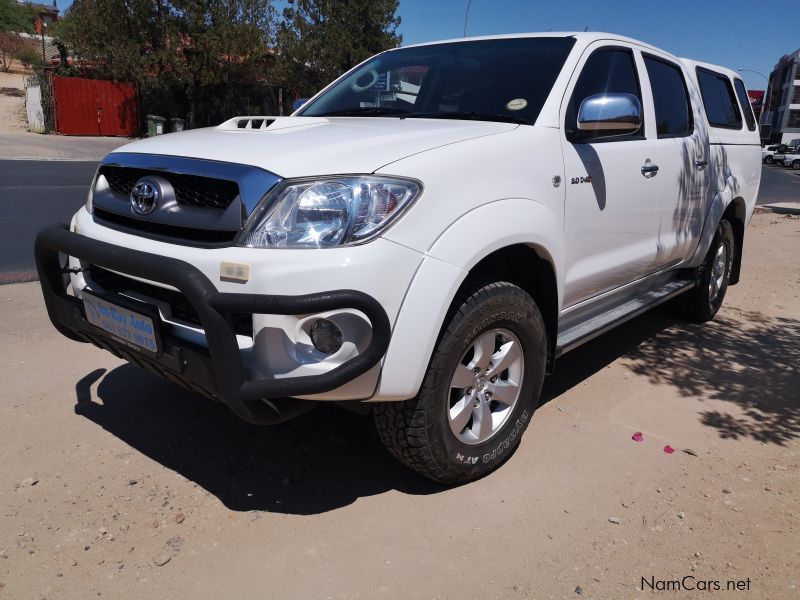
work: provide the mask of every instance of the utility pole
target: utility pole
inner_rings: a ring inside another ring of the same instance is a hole
[[[43,17],[41,16],[39,17],[40,23],[41,41],[42,51],[43,67],[46,63],[45,42],[45,33],[46,23]]]

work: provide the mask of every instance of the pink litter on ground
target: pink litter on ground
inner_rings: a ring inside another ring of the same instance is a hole
[[[643,442],[643,433],[641,432],[637,432],[633,434],[631,439],[637,442]]]
[[[675,451],[676,450],[669,445],[666,445],[663,450],[665,453],[670,454],[674,453]]]

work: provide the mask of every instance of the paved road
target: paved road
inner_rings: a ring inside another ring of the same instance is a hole
[[[47,224],[68,220],[85,201],[88,187],[97,166],[97,162],[0,160],[0,282],[30,279],[35,268],[33,258],[33,244],[36,232]]]
[[[783,202],[800,202],[800,171],[796,171],[780,166],[765,166],[762,167],[762,181],[757,204],[762,205]]]
[[[68,220],[75,211],[85,200],[87,188],[96,168],[96,162],[54,161],[0,160],[0,283],[31,279],[35,270],[32,253],[33,242],[36,232],[45,225],[55,222]],[[776,202],[800,202],[800,171],[793,171],[779,167],[765,167],[762,171],[762,183],[758,204],[768,204]]]
[[[73,160],[98,161],[111,151],[130,141],[128,138],[43,135],[24,132],[0,132],[0,160],[11,159],[46,160]]]

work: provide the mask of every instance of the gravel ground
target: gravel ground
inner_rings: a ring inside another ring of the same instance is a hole
[[[240,423],[223,407],[212,405],[95,349],[62,339],[47,322],[36,282],[0,286],[0,350],[4,387],[0,402],[0,598],[321,598],[648,598],[678,581],[721,598],[791,598],[800,595],[800,373],[800,218],[758,213],[748,229],[742,282],[731,289],[716,322],[703,326],[678,321],[665,309],[643,316],[567,355],[547,383],[544,400],[516,454],[500,471],[476,483],[448,489],[424,482],[394,462],[380,446],[366,418],[326,406],[282,426],[261,429]],[[706,597],[696,590],[667,593],[676,598]]]

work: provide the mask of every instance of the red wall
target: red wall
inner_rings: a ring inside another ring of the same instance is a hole
[[[139,129],[139,112],[136,88],[134,84],[100,80],[56,76],[52,78],[53,87],[55,128],[58,133],[69,135],[102,136],[135,136]]]

